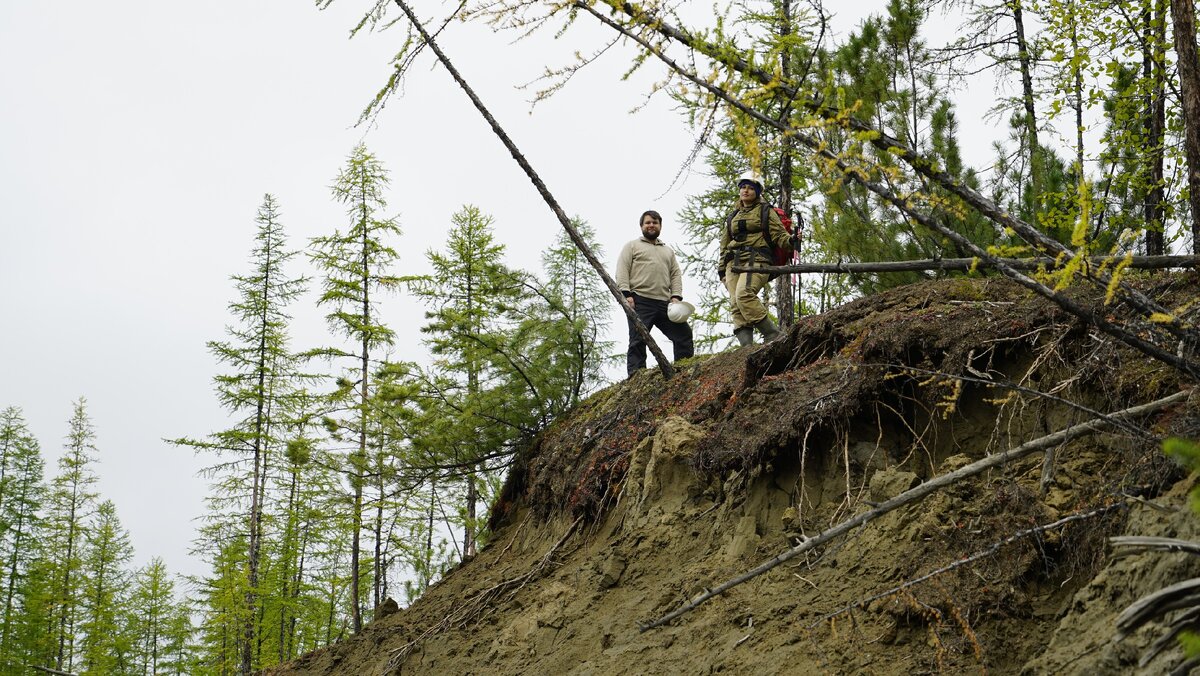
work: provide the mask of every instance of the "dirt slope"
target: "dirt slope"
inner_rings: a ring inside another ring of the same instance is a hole
[[[1162,458],[1154,443],[1119,429],[1057,447],[1053,464],[1045,468],[1042,454],[1003,466],[871,521],[853,533],[744,583],[662,627],[641,631],[639,627],[838,522],[929,478],[1092,416],[1060,401],[945,376],[1003,379],[1105,412],[1176,392],[1182,385],[1170,371],[1094,335],[1051,305],[1004,281],[953,280],[910,286],[805,319],[783,341],[696,361],[668,383],[652,370],[597,394],[524,453],[493,513],[493,539],[484,551],[452,572],[410,608],[372,623],[357,637],[300,659],[273,674],[757,673],[1132,673],[1152,630],[1111,644],[1113,618],[1126,605],[1147,591],[1200,571],[1181,554],[1145,554],[1113,561],[1104,538],[1121,532],[1196,536],[1198,520],[1184,508],[1189,480]],[[1194,410],[1181,405],[1149,422],[1156,434],[1196,434]],[[1145,286],[1168,303],[1196,294],[1194,278],[1172,277]],[[1017,531],[1109,505],[1109,511],[1000,546],[995,545]],[[897,586],[982,551],[987,556],[899,591]],[[1160,674],[1177,649],[1141,670]]]

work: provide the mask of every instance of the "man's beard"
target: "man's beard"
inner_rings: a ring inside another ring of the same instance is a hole
[[[658,232],[653,232],[653,233],[643,230],[643,236],[647,239],[653,241],[657,239],[660,233]]]

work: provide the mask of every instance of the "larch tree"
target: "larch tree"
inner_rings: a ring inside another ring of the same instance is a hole
[[[576,405],[602,382],[605,363],[612,357],[612,342],[602,339],[608,328],[607,318],[611,305],[608,293],[602,282],[593,272],[581,252],[564,232],[560,232],[552,245],[543,252],[541,261],[545,280],[534,295],[543,298],[537,305],[543,310],[529,319],[543,329],[544,354],[538,360],[559,384],[554,390],[561,399],[554,407],[554,414],[562,413]],[[575,228],[599,257],[604,251],[595,240],[595,230],[586,222],[577,216],[574,220]]]
[[[48,551],[48,528],[44,527],[35,533],[31,554],[34,558],[29,563],[13,595],[21,602],[10,627],[11,645],[15,647],[9,658],[19,667],[16,671],[4,673],[23,674],[27,672],[26,666],[43,666],[50,669],[55,662],[57,651],[56,620],[58,607],[58,596],[54,584],[57,578],[57,571]]]
[[[171,606],[166,625],[166,635],[159,673],[172,676],[184,676],[198,673],[195,663],[192,616],[193,609],[186,600],[180,599]]]
[[[524,30],[587,17],[636,47],[635,65],[656,62],[668,75],[655,89],[675,87],[702,107],[706,105],[746,116],[793,136],[832,177],[858,186],[886,206],[890,218],[901,218],[938,250],[978,257],[1007,277],[1133,349],[1189,375],[1200,374],[1200,364],[1191,357],[1173,352],[1178,340],[1197,341],[1197,331],[1180,318],[1185,308],[1166,309],[1121,278],[1121,268],[1085,266],[1086,238],[1076,247],[1076,237],[1083,228],[1073,228],[1069,245],[1002,207],[965,179],[950,172],[925,149],[915,147],[877,119],[863,114],[859,100],[834,89],[808,93],[774,68],[765,68],[754,49],[740,48],[726,39],[722,20],[714,27],[697,29],[680,23],[678,16],[660,2],[641,3],[604,0],[600,2],[546,3],[509,2],[504,0],[472,15],[492,20],[497,26]],[[1065,264],[1049,284],[1024,274],[1001,260],[1005,253],[992,248],[993,241],[979,241],[953,220],[960,214],[969,214],[987,229],[982,234],[1019,240],[1025,251],[1062,259]],[[1128,304],[1132,312],[1113,321],[1093,315],[1061,292],[1062,287],[1075,281],[1106,289],[1112,302]],[[778,88],[796,96],[796,112],[789,120],[773,120],[752,109],[754,92]],[[822,134],[837,133],[848,141],[844,149],[831,147]],[[397,1],[410,23],[417,20],[405,3]],[[392,82],[403,76],[403,64]],[[1148,332],[1143,330],[1147,321],[1154,324]]]
[[[418,369],[414,363],[385,363],[375,373],[376,389],[371,401],[372,411],[371,450],[369,472],[371,479],[371,527],[374,544],[373,563],[373,607],[377,609],[390,595],[389,583],[392,564],[405,558],[402,550],[416,544],[397,539],[397,532],[404,530],[405,523],[414,518],[411,501],[415,496],[414,487],[401,480],[405,470],[404,461],[409,455],[406,451],[416,431],[412,428],[417,415],[415,402],[420,386],[415,374]]]
[[[436,415],[444,421],[436,442],[445,458],[460,469],[466,490],[462,555],[471,557],[476,553],[480,497],[480,472],[487,473],[486,458],[504,446],[521,423],[506,415],[514,408],[512,399],[488,396],[500,373],[497,364],[521,370],[515,355],[506,351],[505,324],[522,295],[522,276],[503,264],[504,246],[496,242],[492,231],[493,218],[469,204],[452,215],[444,250],[426,252],[433,271],[428,276],[406,278],[411,292],[429,308],[426,313],[427,323],[422,329],[435,360],[434,368],[438,375],[428,379],[444,412]]]
[[[240,521],[227,517],[205,523],[193,551],[206,554],[209,559],[210,572],[195,583],[197,589],[195,595],[200,607],[200,624],[198,628],[199,657],[209,673],[226,674],[239,672],[243,654],[244,626],[254,618],[245,602],[248,584],[246,535]]]
[[[24,623],[33,614],[27,597],[32,593],[30,569],[41,555],[38,542],[45,489],[43,482],[44,465],[37,440],[30,431],[20,410],[10,406],[0,413],[0,590],[3,600],[0,610],[0,674],[14,674],[23,671],[33,655],[32,647],[27,644],[28,632],[22,631]]]
[[[76,635],[80,614],[79,601],[82,597],[83,545],[90,532],[90,520],[96,510],[98,494],[95,490],[97,478],[91,466],[96,460],[95,432],[87,410],[86,400],[82,397],[74,403],[63,452],[58,461],[58,474],[52,481],[46,518],[47,524],[46,548],[51,563],[53,604],[53,626],[49,628],[55,646],[54,669],[72,671],[77,654]]]
[[[1187,183],[1192,224],[1191,232],[1193,241],[1192,255],[1200,255],[1200,57],[1197,50],[1195,9],[1193,0],[1170,0],[1174,45],[1176,49],[1180,92],[1180,101],[1184,130],[1184,142],[1187,172]]]
[[[677,93],[676,98],[699,131],[695,153],[701,156],[713,181],[710,187],[689,197],[679,216],[686,239],[678,249],[683,264],[700,283],[695,293],[697,309],[698,342],[711,345],[727,338],[728,332],[718,328],[727,324],[727,292],[718,278],[718,247],[725,219],[737,201],[736,179],[749,171],[762,175],[766,189],[762,198],[790,214],[800,211],[803,201],[817,190],[817,166],[799,161],[793,139],[740,114],[731,114]],[[802,3],[791,0],[770,0],[740,4],[721,37],[730,44],[745,44],[755,50],[761,62],[792,78],[806,88],[818,88],[829,65],[829,55],[823,46],[827,18],[818,3]],[[777,91],[750,92],[751,105],[767,117],[785,119],[791,115],[795,98]],[[794,315],[794,288],[790,277],[782,276],[774,284],[776,314],[785,325]],[[809,247],[806,255],[811,259],[820,248]]]
[[[172,611],[178,603],[174,593],[175,584],[162,559],[155,557],[145,566],[136,572],[129,600],[129,610],[132,616],[138,671],[143,674],[155,674],[164,673],[162,666],[169,662],[172,633]]]
[[[275,553],[267,587],[272,590],[270,611],[263,623],[264,631],[270,631],[275,638],[275,657],[280,662],[292,659],[303,651],[320,647],[319,643],[304,643],[302,636],[312,636],[312,617],[316,603],[311,578],[313,553],[332,531],[329,524],[330,513],[345,513],[345,505],[331,502],[330,497],[342,494],[337,477],[330,469],[332,463],[318,451],[315,439],[311,438],[304,423],[299,421],[286,447],[283,461],[276,466],[280,476],[275,480],[282,495],[275,501]]]
[[[399,257],[391,242],[401,234],[397,218],[385,216],[388,172],[377,157],[360,144],[351,153],[335,180],[332,189],[334,199],[345,207],[350,222],[347,229],[312,241],[312,258],[323,274],[319,306],[330,308],[326,318],[332,332],[353,342],[353,350],[330,348],[311,352],[331,358],[348,358],[354,364],[339,381],[338,397],[347,416],[328,418],[330,432],[336,438],[347,439],[351,444],[346,473],[352,498],[351,510],[352,534],[350,565],[352,630],[357,633],[362,627],[362,602],[365,594],[362,585],[361,537],[364,521],[363,489],[368,477],[368,440],[373,383],[371,377],[379,351],[393,344],[394,333],[382,321],[379,311],[379,295],[396,287],[400,281],[391,272],[391,267]]]
[[[263,515],[269,465],[282,447],[280,431],[301,377],[297,369],[298,357],[288,350],[289,305],[305,290],[307,279],[289,274],[288,265],[298,252],[288,248],[277,200],[268,193],[257,211],[255,241],[251,255],[251,272],[233,276],[237,297],[228,307],[234,322],[226,328],[228,340],[208,342],[208,349],[229,371],[214,378],[218,399],[237,419],[235,425],[204,440],[178,439],[176,443],[219,454],[222,461],[205,472],[217,479],[215,488],[224,499],[232,499],[244,512],[247,553],[246,611],[241,646],[241,669],[245,674],[254,670],[253,650],[258,629],[256,624],[263,531]]]
[[[83,560],[81,593],[82,607],[80,627],[82,634],[80,642],[81,662],[85,674],[110,674],[133,673],[136,667],[134,651],[135,640],[131,633],[129,593],[131,573],[126,566],[133,556],[129,536],[120,523],[115,506],[109,499],[101,501],[96,512],[94,525],[88,530]]]

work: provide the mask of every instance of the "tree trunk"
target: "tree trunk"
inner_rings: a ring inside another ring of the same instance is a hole
[[[267,325],[266,302],[260,319],[257,358],[256,410],[254,428],[252,491],[249,519],[248,564],[247,568],[248,584],[245,596],[246,612],[241,659],[241,671],[246,675],[252,673],[253,658],[252,647],[255,641],[257,593],[260,543],[261,498],[265,472],[264,461],[264,439],[266,427],[266,399],[267,395],[266,376],[267,366],[266,345]],[[263,275],[263,292],[264,302],[267,297],[270,282],[271,248],[269,242],[266,246],[266,263],[267,273]]]
[[[467,523],[464,532],[464,544],[463,557],[466,558],[476,555],[475,521],[476,517],[478,495],[475,472],[473,468],[467,476],[468,488],[466,503],[467,509],[466,519]]]
[[[352,464],[354,497],[351,572],[352,627],[355,634],[361,632],[362,624],[360,574],[361,532],[363,524],[363,495],[364,467],[366,460],[369,389],[370,314],[369,293],[371,278],[369,268],[369,214],[364,201],[362,208],[363,227],[362,258],[362,325],[360,382],[359,404],[360,408],[359,423],[359,443]]]
[[[1038,135],[1031,69],[1031,58],[1025,34],[1021,0],[1012,0],[1010,7],[1014,20],[1022,85],[1026,133],[1030,166],[1031,218],[1036,227],[1040,208],[1040,197],[1043,183],[1040,146]]]
[[[298,470],[294,464],[291,471],[290,482],[285,512],[287,523],[284,537],[280,564],[282,568],[280,575],[281,585],[280,594],[281,604],[279,619],[278,662],[282,663],[291,658],[286,649],[287,642],[287,622],[290,605],[290,598],[291,574],[289,568],[296,553],[293,549],[297,536],[296,532],[297,520],[294,513],[296,501],[298,478]]]
[[[373,528],[374,532],[374,558],[373,569],[374,573],[373,588],[373,603],[372,608],[378,608],[383,600],[382,596],[383,592],[384,570],[382,539],[383,510],[385,497],[384,493],[383,450],[379,449],[377,456],[377,461],[375,470],[377,475],[376,479],[377,501],[375,511]]]
[[[1146,175],[1149,184],[1144,205],[1146,254],[1151,256],[1165,254],[1164,222],[1165,218],[1163,179],[1164,175],[1165,105],[1165,55],[1164,51],[1166,12],[1166,0],[1155,0],[1152,14],[1149,0],[1145,12],[1143,76],[1152,86],[1146,98],[1148,164]]]
[[[781,152],[779,206],[786,214],[792,214],[792,186],[793,178],[792,137],[783,134]],[[776,303],[776,310],[780,325],[785,330],[795,323],[795,309],[794,292],[791,275],[781,275],[775,281]],[[782,0],[780,4],[781,13],[779,29],[780,35],[785,37],[791,34],[792,28],[791,0]],[[790,74],[790,52],[786,48],[781,51],[781,71],[787,78]],[[789,99],[784,94],[784,104],[780,112],[780,120],[786,123],[790,115],[791,107]]]
[[[1083,183],[1085,174],[1084,167],[1084,132],[1083,113],[1084,103],[1082,67],[1075,62],[1072,66],[1076,140],[1076,163],[1078,174],[1078,182]],[[1071,6],[1070,36],[1073,55],[1079,55],[1079,44],[1077,26],[1077,6],[1074,1]],[[1031,99],[1026,105],[1028,111],[1032,109]]]
[[[1192,0],[1170,0],[1180,82],[1185,138],[1185,150],[1188,178],[1189,201],[1192,221],[1193,255],[1200,255],[1200,65],[1197,54],[1194,8]]]

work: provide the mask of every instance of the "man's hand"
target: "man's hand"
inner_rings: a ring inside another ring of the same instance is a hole
[[[625,298],[627,305],[632,308],[635,307],[635,297],[631,296]]]

